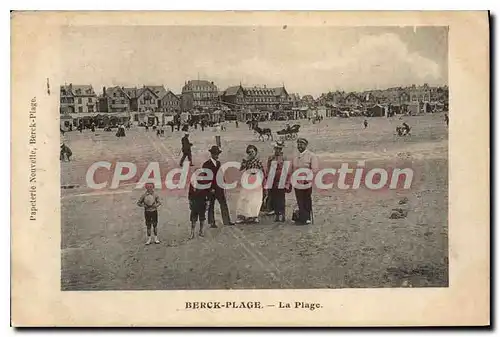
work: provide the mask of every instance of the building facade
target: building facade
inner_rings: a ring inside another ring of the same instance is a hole
[[[327,103],[341,105],[359,105],[360,103],[365,106],[371,106],[377,104],[406,105],[420,103],[448,103],[448,86],[444,86],[430,87],[427,83],[420,86],[414,85],[406,87],[394,87],[385,89],[367,90],[359,92],[353,92],[346,95],[342,91],[323,93],[318,100],[322,104]]]
[[[72,85],[72,91],[74,96],[75,106],[75,112],[80,113],[93,113],[97,111],[97,107],[98,103],[97,96],[93,89],[92,85]]]
[[[253,86],[255,87],[244,87],[240,85],[238,86],[229,87],[224,93],[221,98],[223,102],[227,103],[230,107],[238,109],[265,110],[272,110],[279,109],[291,106],[290,97],[285,87],[267,88],[267,86],[261,87]]]
[[[163,96],[160,100],[160,110],[167,113],[174,114],[180,112],[181,108],[181,99],[176,95],[169,90]]]
[[[144,87],[137,90],[137,102],[138,112],[145,112],[149,111],[154,112],[159,112],[159,96],[149,87]]]
[[[197,108],[216,108],[218,105],[218,94],[219,92],[217,87],[213,81],[201,80],[191,80],[186,82],[182,89],[181,110],[186,111],[191,110]]]
[[[72,84],[68,85],[60,86],[60,113],[63,114],[70,114],[75,112],[75,105],[74,98],[71,88],[72,90]]]
[[[347,94],[344,99],[344,104],[351,106],[355,106],[359,105],[363,102],[362,98],[358,95],[352,92],[348,94]]]
[[[299,94],[294,93],[290,93],[288,97],[289,106],[292,107],[299,107],[300,105],[300,98]]]
[[[71,83],[68,85],[64,85],[60,87],[60,112],[64,114],[69,113],[93,113],[97,111],[98,103],[98,99],[92,85],[74,85]]]
[[[430,102],[431,100],[430,95],[431,97],[431,92],[430,87],[426,84],[422,85],[424,86],[419,86],[413,85],[409,88],[410,100],[412,103],[421,102]]]
[[[126,92],[124,91],[124,87],[115,86],[110,88],[104,88],[103,90],[104,94],[102,95],[106,98],[108,106],[108,112],[114,113],[119,112],[126,112],[130,111],[130,98]]]
[[[310,106],[314,105],[315,101],[314,97],[311,95],[304,95],[301,100],[305,105]]]
[[[128,96],[129,102],[129,111],[134,112],[138,111],[137,92],[138,92],[137,88],[133,87],[122,87],[123,92]]]

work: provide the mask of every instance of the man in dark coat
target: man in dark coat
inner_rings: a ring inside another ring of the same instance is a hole
[[[217,228],[214,215],[215,203],[216,199],[218,201],[220,206],[223,223],[225,225],[231,226],[234,225],[230,218],[229,212],[225,195],[223,188],[217,184],[217,174],[221,166],[221,164],[218,158],[221,152],[220,148],[214,145],[210,149],[211,158],[204,163],[202,168],[211,170],[213,175],[212,180],[212,185],[209,191],[209,197],[208,222],[211,228]]]
[[[183,155],[180,162],[180,166],[182,166],[184,161],[186,158],[187,157],[190,163],[190,166],[193,166],[191,148],[193,144],[189,141],[189,134],[190,133],[186,132],[184,137],[181,139],[182,151]]]
[[[296,185],[294,187],[299,213],[296,222],[300,225],[307,225],[311,224],[313,216],[312,209],[312,180],[301,180],[301,185],[304,184],[308,185],[311,184],[310,187]],[[318,171],[319,164],[317,156],[312,152],[307,149],[308,141],[304,138],[297,138],[297,148],[298,152],[292,163],[292,172],[294,172],[298,169],[306,169],[312,171],[313,175]]]

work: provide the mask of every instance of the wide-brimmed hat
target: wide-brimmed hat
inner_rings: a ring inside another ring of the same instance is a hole
[[[285,146],[285,145],[284,141],[280,140],[279,140],[275,142],[274,148],[284,148]]]
[[[304,143],[302,144],[308,145],[308,141],[304,138],[298,138],[297,141],[297,143]]]
[[[222,151],[218,146],[215,145],[213,146],[209,149],[210,154],[211,153],[216,154],[220,154]]]

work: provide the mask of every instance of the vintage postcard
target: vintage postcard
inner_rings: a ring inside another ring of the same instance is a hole
[[[12,242],[12,325],[21,326],[413,326],[489,325],[489,283],[489,17],[487,12],[12,12]]]

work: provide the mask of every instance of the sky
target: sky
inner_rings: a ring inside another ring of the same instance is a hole
[[[92,84],[97,92],[102,92],[102,86],[123,86],[162,85],[179,94],[186,80],[199,78],[214,81],[221,91],[232,85],[277,87],[284,84],[289,93],[310,94],[318,96],[322,93],[336,90],[357,91],[415,84],[443,85],[448,83],[448,27],[429,26],[421,27],[324,27],[201,26],[69,26],[64,28],[61,37],[61,61],[65,83],[82,84]]]

